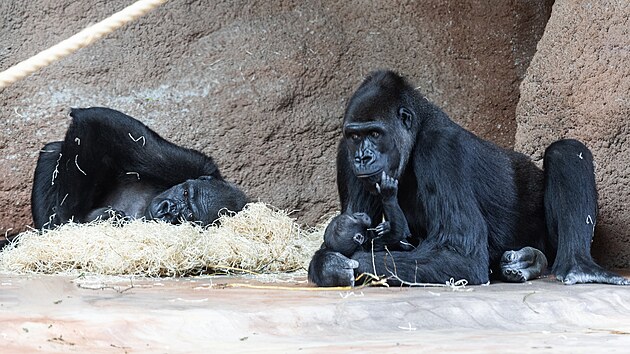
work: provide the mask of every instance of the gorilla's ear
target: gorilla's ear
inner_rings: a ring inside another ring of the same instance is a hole
[[[414,117],[413,113],[408,109],[405,107],[401,107],[398,111],[398,116],[401,120],[404,126],[409,130],[411,129],[412,125],[412,121]]]
[[[215,178],[211,176],[201,176],[197,179],[202,180],[212,180]]]

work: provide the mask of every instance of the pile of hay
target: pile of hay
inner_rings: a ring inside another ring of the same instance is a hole
[[[115,219],[85,224],[67,224],[53,230],[24,232],[0,253],[0,271],[19,273],[71,274],[88,273],[107,275],[176,276],[233,272],[273,273],[278,272],[291,272],[305,269],[310,259],[321,243],[323,228],[304,230],[284,211],[273,209],[262,203],[250,203],[242,211],[236,214],[222,216],[219,220],[219,226],[202,227],[189,223],[178,225],[137,220],[125,223]]]

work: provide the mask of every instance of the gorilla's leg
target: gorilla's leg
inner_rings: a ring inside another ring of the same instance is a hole
[[[385,276],[389,285],[413,285],[419,283],[442,283],[447,282],[451,279],[458,280],[466,280],[468,284],[473,285],[485,284],[489,281],[488,272],[489,267],[487,254],[474,252],[464,257],[454,249],[444,247],[435,240],[424,240],[421,246],[411,251],[386,251],[374,252],[358,251],[351,258],[359,263],[354,274],[368,273],[379,277]]]
[[[57,209],[56,205],[60,204],[63,200],[58,200],[59,183],[56,180],[61,169],[60,165],[62,157],[61,153],[63,141],[57,141],[46,144],[40,151],[38,160],[35,171],[34,176],[31,198],[31,206],[34,224],[38,228],[45,226],[52,226],[59,223],[60,218],[57,214]]]
[[[596,222],[597,212],[597,198],[592,155],[586,146],[578,141],[569,139],[555,142],[546,149],[544,160],[545,186],[544,202],[545,206],[545,216],[551,244],[557,248],[557,254],[551,271],[559,280],[567,284],[596,282],[623,285],[630,285],[630,280],[608,271],[595,263],[591,257],[590,250]]]
[[[539,277],[547,268],[548,264],[546,256],[538,249],[531,247],[525,247],[517,251],[507,251],[503,254],[500,265],[501,269],[501,274],[504,280],[510,282],[524,282]]]

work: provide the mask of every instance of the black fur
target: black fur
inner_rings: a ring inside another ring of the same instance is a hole
[[[324,243],[327,248],[333,249],[347,257],[351,257],[368,239],[368,229],[371,224],[371,220],[367,214],[361,213],[355,213],[351,214],[341,214],[333,218],[324,233]]]
[[[408,224],[411,235],[410,242],[418,247],[411,251],[356,251],[351,258],[358,261],[355,273],[367,272],[388,277],[391,284],[427,282],[443,283],[452,279],[466,279],[470,285],[489,282],[490,273],[501,274],[500,260],[505,252],[529,246],[541,250],[553,265],[552,272],[565,283],[590,282],[629,284],[628,280],[602,269],[591,259],[590,248],[597,207],[592,155],[582,143],[574,140],[563,140],[555,143],[546,150],[544,174],[523,154],[505,150],[479,138],[455,123],[440,109],[421,95],[399,75],[389,71],[379,71],[371,74],[356,91],[349,103],[344,116],[344,135],[339,145],[337,160],[337,181],[342,211],[366,212],[374,223],[386,213],[376,185],[381,182],[383,174],[398,180],[398,202]],[[340,267],[337,275],[330,259],[339,264],[345,257],[324,245],[314,256],[311,262],[310,280],[319,285],[352,285],[353,281],[336,281],[348,279],[348,266]]]
[[[225,208],[235,211],[241,210],[247,200],[246,196],[235,186],[225,181],[211,158],[197,151],[178,146],[167,141],[140,122],[120,112],[106,108],[71,109],[72,120],[64,140],[47,144],[41,151],[35,172],[31,201],[34,224],[36,228],[50,227],[71,221],[84,222],[105,217],[113,213],[132,218],[144,217],[176,223],[186,219],[207,225],[217,218],[220,209]]]

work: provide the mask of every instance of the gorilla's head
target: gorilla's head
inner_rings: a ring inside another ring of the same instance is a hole
[[[221,210],[240,211],[248,201],[244,193],[233,185],[223,180],[208,176],[204,176],[174,186],[156,196],[150,203],[145,212],[145,217],[150,220],[160,220],[175,224],[184,221],[193,221],[205,225],[213,223],[218,217]]]
[[[368,237],[367,230],[371,224],[371,219],[367,214],[360,212],[355,213],[347,213],[341,214],[332,219],[329,226],[325,229],[324,242],[328,248],[333,249],[349,258],[363,244],[367,241]]]
[[[421,96],[400,76],[390,71],[378,71],[371,74],[362,84],[350,100],[344,116],[343,137],[348,161],[355,176],[370,185],[369,190],[373,191],[374,184],[379,182],[383,172],[387,175],[399,179],[407,166],[416,139],[419,123],[415,112],[422,101]]]

